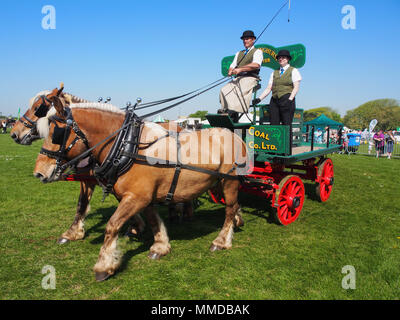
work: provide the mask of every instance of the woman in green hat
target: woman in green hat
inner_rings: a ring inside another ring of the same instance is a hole
[[[298,92],[302,78],[299,72],[296,68],[291,67],[289,63],[292,58],[288,50],[280,50],[277,57],[280,67],[271,74],[268,86],[265,91],[261,94],[259,98],[254,100],[252,104],[257,104],[269,95],[272,90],[272,95],[269,108],[270,112],[270,125],[278,125],[282,123],[284,125],[291,125],[296,107],[295,104],[295,97]]]

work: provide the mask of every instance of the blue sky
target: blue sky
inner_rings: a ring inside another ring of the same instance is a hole
[[[0,111],[5,115],[16,115],[19,106],[24,113],[29,99],[41,90],[57,87],[62,80],[65,84],[66,91],[90,100],[96,100],[100,96],[111,96],[113,105],[122,106],[140,96],[146,102],[182,94],[219,79],[221,59],[242,49],[241,35],[244,30],[251,29],[258,35],[285,1],[277,0],[254,0],[250,3],[242,0],[163,1],[159,0],[136,1],[74,0],[2,0],[0,14],[1,45],[0,56]],[[383,98],[400,99],[399,65],[397,57],[400,53],[399,27],[400,0],[292,0],[291,23],[287,22],[288,10],[283,10],[257,43],[267,43],[276,47],[298,43],[304,44],[307,49],[306,65],[300,69],[303,79],[296,106],[306,109],[322,106],[331,106],[342,114],[369,100]],[[219,107],[217,88],[162,115],[170,119],[199,110],[216,111]],[[344,16],[341,12],[343,5],[353,5],[356,10],[356,30],[343,30],[341,21]],[[42,29],[42,8],[46,4],[56,8],[56,30]],[[263,68],[261,75],[264,89],[272,69]]]

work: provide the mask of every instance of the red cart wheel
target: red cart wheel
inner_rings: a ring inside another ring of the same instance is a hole
[[[318,167],[318,178],[319,182],[317,182],[316,189],[316,193],[322,203],[328,200],[330,196],[332,189],[334,181],[334,175],[333,164],[331,159],[325,159]]]
[[[276,192],[275,199],[275,208],[276,206],[275,217],[277,222],[283,225],[287,225],[295,221],[298,217],[302,209],[304,201],[305,196],[305,192],[304,185],[301,179],[297,176],[293,175],[289,175],[284,178],[279,184],[279,188]]]
[[[217,187],[211,188],[208,190],[208,194],[210,195],[212,201],[217,204],[224,204],[225,206],[225,200],[222,194],[222,192],[219,187],[220,186],[215,186]]]

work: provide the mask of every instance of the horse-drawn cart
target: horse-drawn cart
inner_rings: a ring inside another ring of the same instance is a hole
[[[303,180],[315,181],[317,197],[323,202],[328,200],[332,190],[334,179],[333,163],[326,155],[339,151],[341,147],[341,137],[337,143],[333,144],[328,140],[326,144],[318,144],[307,137],[314,136],[314,127],[307,127],[307,132],[303,132],[303,109],[296,109],[291,126],[280,125],[276,126],[269,125],[269,105],[253,105],[253,117],[246,123],[233,123],[228,115],[218,114],[210,114],[206,117],[212,127],[225,127],[237,132],[246,143],[250,156],[254,159],[254,163],[249,169],[240,187],[242,192],[250,193],[271,200],[272,206],[276,208],[275,213],[276,219],[280,224],[287,225],[295,221],[301,212],[304,203],[305,191]],[[255,46],[263,51],[264,57],[262,66],[276,70],[279,66],[275,53],[282,49],[289,50],[293,58],[290,63],[292,67],[301,68],[305,65],[306,48],[301,44],[278,48],[265,44]],[[224,199],[216,188],[209,192],[214,202],[219,203],[224,203]],[[222,74],[226,75],[233,56],[223,58],[221,65]],[[254,98],[256,98],[256,90],[260,89],[260,84],[254,88]],[[342,129],[339,129],[339,137]],[[327,133],[329,138],[329,128]]]
[[[251,123],[233,123],[228,115],[214,114],[206,115],[211,127],[225,127],[235,131],[242,136],[254,161],[243,181],[241,188],[242,192],[253,194],[271,200],[277,222],[283,225],[288,225],[296,220],[302,209],[305,196],[305,188],[302,180],[309,180],[315,182],[317,196],[323,202],[329,199],[334,181],[334,171],[332,161],[326,155],[341,150],[341,141],[336,144],[330,144],[329,140],[326,144],[317,144],[312,141],[306,142],[304,137],[310,133],[302,134],[303,120],[303,110],[296,109],[292,126],[286,126],[282,125],[276,126],[269,125],[268,105],[254,106],[254,117]],[[209,192],[213,201],[217,203],[225,203],[217,189],[213,189]],[[257,122],[256,119],[257,110],[261,116]]]

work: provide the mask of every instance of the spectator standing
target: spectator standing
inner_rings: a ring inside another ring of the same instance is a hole
[[[2,121],[2,125],[3,133],[6,134],[7,132],[7,120],[3,120],[5,121]]]
[[[387,149],[388,159],[391,159],[392,154],[393,150],[393,148],[395,140],[394,135],[392,130],[389,130],[388,133],[388,135],[386,139]]]
[[[382,154],[384,150],[385,142],[385,137],[382,130],[379,130],[379,132],[374,134],[373,139],[375,142],[376,158],[379,158],[379,154]]]
[[[322,128],[318,128],[317,133],[317,143],[320,143],[321,145],[322,141],[322,137],[323,135],[321,129]]]

